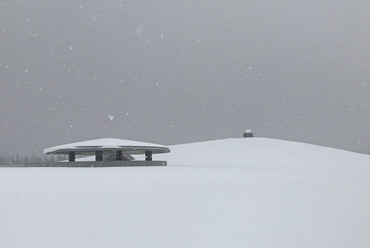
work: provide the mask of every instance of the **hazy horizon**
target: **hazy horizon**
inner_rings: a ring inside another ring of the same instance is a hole
[[[280,0],[274,1],[205,1],[195,0],[182,2],[142,0],[135,1],[111,0],[47,2],[41,0],[25,1],[4,0],[0,4],[0,154],[24,154],[41,153],[43,148],[82,140],[109,137],[144,141],[167,145],[231,137],[241,137],[245,129],[251,129],[256,136],[304,142],[356,151],[370,151],[370,28],[369,1],[361,0],[352,2],[320,0],[292,2]]]

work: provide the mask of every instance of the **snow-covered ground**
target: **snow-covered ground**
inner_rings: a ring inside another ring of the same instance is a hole
[[[24,248],[63,247],[220,247],[370,247],[370,156],[334,149],[293,142],[261,138],[231,139],[172,146],[171,153],[154,157],[168,159],[168,167],[112,168],[0,168],[0,247]]]

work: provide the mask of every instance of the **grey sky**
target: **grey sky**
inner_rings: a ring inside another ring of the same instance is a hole
[[[353,150],[366,150],[370,148],[370,14],[370,1],[364,0],[249,1],[245,0],[228,1],[214,0],[169,1],[161,0],[130,1],[106,0],[84,1],[4,0],[0,5],[0,153],[39,153],[45,147],[87,139],[110,137],[131,139],[166,144],[173,144],[229,137],[240,137],[246,128],[252,129],[256,136],[279,138]]]

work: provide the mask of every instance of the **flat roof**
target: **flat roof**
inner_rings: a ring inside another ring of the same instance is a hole
[[[104,138],[102,139],[96,139],[56,146],[47,148],[42,151],[46,154],[67,154],[70,152],[74,152],[77,154],[86,155],[95,153],[97,151],[104,151],[108,152],[115,151],[122,151],[127,154],[144,154],[147,150],[154,154],[159,153],[166,153],[170,152],[170,148],[157,144],[149,143],[129,140],[110,138]]]

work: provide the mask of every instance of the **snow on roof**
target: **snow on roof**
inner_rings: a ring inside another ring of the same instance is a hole
[[[157,144],[136,141],[119,139],[111,138],[105,138],[101,139],[89,140],[86,141],[78,142],[56,146],[44,149],[43,151],[45,154],[60,153],[65,153],[69,151],[83,151],[104,150],[126,149],[141,150],[150,150],[156,153],[165,153],[171,151],[167,147]]]

